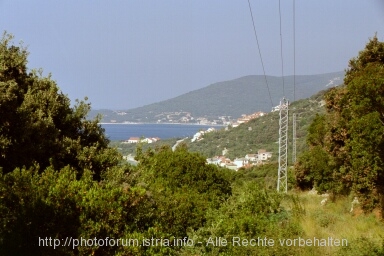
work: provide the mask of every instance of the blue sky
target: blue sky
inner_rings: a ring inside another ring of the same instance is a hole
[[[93,108],[126,109],[137,107],[163,100],[222,81],[234,79],[246,75],[263,74],[247,0],[183,0],[90,1],[35,1],[0,0],[0,28],[15,35],[15,44],[22,40],[29,50],[29,68],[44,68],[44,74],[50,73],[61,89],[72,100],[88,97]],[[348,60],[357,55],[376,31],[380,41],[384,41],[384,5],[382,0],[323,0],[319,1],[295,0],[296,34],[296,74],[317,74],[340,71],[347,68]],[[279,0],[250,0],[261,51],[267,75],[281,76]],[[293,0],[281,0],[284,75],[293,75]]]

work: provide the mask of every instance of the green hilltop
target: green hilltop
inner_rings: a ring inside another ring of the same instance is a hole
[[[335,72],[326,74],[314,75],[301,75],[295,76],[295,97],[293,95],[293,90],[294,76],[284,76],[284,95],[282,86],[283,80],[281,77],[267,76],[268,86],[266,84],[264,76],[258,75],[247,76],[228,81],[215,83],[200,89],[192,91],[174,98],[133,109],[120,111],[104,110],[92,110],[89,117],[93,117],[100,112],[104,117],[102,122],[133,122],[157,122],[166,116],[164,113],[174,113],[181,116],[180,112],[189,113],[194,119],[187,121],[195,123],[197,118],[204,117],[211,121],[216,120],[221,116],[231,117],[231,119],[235,119],[244,114],[252,113],[257,111],[270,112],[272,107],[269,92],[274,106],[278,105],[280,100],[284,96],[292,101],[294,98],[297,100],[307,98],[316,93],[329,87],[342,83],[344,72]],[[172,121],[176,121],[180,116],[174,117]],[[172,122],[169,120],[165,119],[160,122]]]
[[[215,156],[222,155],[222,151],[226,148],[229,152],[225,155],[232,159],[239,157],[243,157],[247,154],[257,153],[258,149],[265,149],[273,153],[272,161],[276,160],[278,148],[279,112],[271,112],[259,118],[253,119],[246,123],[241,124],[237,127],[227,129],[223,128],[204,135],[202,140],[191,142],[191,138],[186,139],[182,142],[186,144],[189,150],[203,154],[207,158]],[[295,112],[297,116],[297,156],[301,152],[306,149],[305,139],[308,127],[316,114],[321,114],[325,112],[323,97],[326,90],[323,90],[306,99],[301,99],[290,104],[289,125],[289,160],[291,160],[292,146],[292,116]],[[111,142],[111,146],[119,148],[124,155],[135,154],[136,144],[123,144],[117,142]],[[182,138],[173,138],[175,139],[164,140],[151,144],[144,144],[143,146],[145,149],[162,145],[167,144],[171,146],[175,144],[177,139]]]
[[[205,134],[202,140],[194,142],[187,141],[188,148],[192,151],[197,151],[208,157],[220,155],[225,147],[228,151],[227,156],[232,159],[238,157],[243,157],[247,154],[257,153],[258,149],[265,149],[272,152],[275,157],[272,160],[277,156],[278,148],[279,112],[271,112],[266,115],[249,121],[249,122],[241,124],[237,127],[226,130],[224,128],[215,132]],[[321,91],[307,99],[296,101],[290,105],[289,124],[289,139],[290,145],[289,152],[291,152],[292,130],[292,116],[294,112],[298,115],[297,122],[297,152],[299,153],[305,149],[305,138],[309,124],[316,115],[324,112],[323,97],[325,91]]]

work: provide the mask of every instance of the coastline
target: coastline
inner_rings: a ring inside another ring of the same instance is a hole
[[[217,130],[221,130],[225,128],[224,126],[211,125],[189,124],[179,124],[173,123],[169,124],[161,123],[163,124],[155,123],[138,123],[134,124],[120,123],[99,123],[99,126],[105,130],[107,136],[111,141],[115,141],[126,140],[131,137],[159,138],[163,139],[174,138],[182,138],[194,136],[198,132],[203,130],[207,130],[211,128]]]
[[[141,124],[150,125],[162,125],[160,124],[169,125],[187,125],[204,126],[215,126],[224,127],[227,125],[219,124],[207,124],[189,123],[143,123],[123,123],[106,123],[102,122],[104,123],[99,123],[97,124],[104,125],[106,124],[111,125],[143,125]]]

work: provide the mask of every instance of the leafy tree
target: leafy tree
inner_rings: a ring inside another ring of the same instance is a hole
[[[80,179],[76,178],[77,172],[68,166],[59,171],[49,168],[40,173],[37,166],[29,169],[17,169],[12,172],[5,174],[0,173],[0,255],[114,255],[120,251],[125,251],[125,255],[140,255],[138,248],[115,246],[80,246],[76,247],[68,246],[59,246],[55,248],[46,244],[45,239],[60,239],[62,244],[66,238],[78,239],[83,238],[89,239],[95,238],[132,238],[146,236],[151,225],[150,210],[153,204],[143,188],[126,186],[123,182],[126,171],[123,167],[115,167],[106,174],[102,182],[94,181],[90,171],[86,169]]]
[[[24,46],[14,46],[12,42],[13,36],[4,32],[0,42],[0,166],[6,174],[16,168],[24,166],[28,167],[38,164],[42,170],[51,165],[58,170],[67,165],[74,167],[81,174],[82,170],[86,168],[91,170],[94,174],[96,179],[100,178],[101,172],[117,164],[119,160],[119,156],[115,150],[108,147],[109,142],[105,135],[103,130],[98,124],[99,119],[85,120],[91,104],[79,100],[72,109],[68,97],[62,93],[50,75],[44,77],[41,70],[28,70],[27,65],[28,52]]]
[[[302,189],[309,189],[315,186],[320,193],[333,190],[335,186],[333,182],[333,175],[332,162],[330,157],[324,148],[325,147],[324,136],[326,135],[328,126],[325,115],[316,115],[308,130],[307,141],[309,146],[309,150],[301,154],[295,166],[295,174],[298,187]]]
[[[207,164],[205,158],[199,154],[188,152],[186,146],[182,144],[174,151],[168,146],[163,146],[154,150],[149,150],[143,153],[139,147],[136,155],[139,162],[138,169],[141,174],[137,181],[142,184],[152,193],[153,197],[157,204],[157,208],[155,213],[159,228],[165,233],[171,234],[176,237],[185,237],[189,228],[195,230],[203,225],[206,222],[205,215],[206,210],[212,207],[217,208],[231,193],[231,189],[227,170],[221,170],[216,166]]]
[[[323,188],[327,188],[336,193],[345,193],[352,192],[360,197],[362,205],[365,210],[370,210],[379,204],[384,215],[384,43],[379,41],[375,35],[356,58],[351,59],[344,81],[344,86],[331,89],[325,96],[327,111],[326,115],[320,119],[315,120],[309,131],[308,140],[311,150],[302,157],[297,167],[299,173],[298,178],[308,174],[316,185],[322,184]]]
[[[116,150],[108,147],[109,142],[98,123],[99,119],[89,120],[85,119],[91,105],[83,101],[78,101],[72,108],[68,98],[59,89],[50,76],[44,77],[41,71],[27,69],[27,50],[21,45],[16,47],[12,45],[12,36],[5,33],[0,42],[0,226],[0,254],[13,255],[172,255],[173,248],[137,246],[129,247],[115,246],[61,247],[55,249],[51,246],[38,246],[41,238],[59,239],[62,243],[67,237],[76,238],[136,238],[140,240],[144,237],[164,238],[186,236],[188,228],[195,230],[204,225],[206,210],[212,207],[218,208],[221,202],[230,196],[231,189],[226,172],[212,165],[206,165],[205,158],[196,153],[189,153],[184,145],[180,145],[174,153],[170,147],[165,146],[155,151],[138,152],[139,166],[135,171],[119,162],[120,156]]]
[[[291,212],[287,211],[282,205],[283,196],[274,190],[271,192],[260,188],[256,182],[249,181],[243,183],[239,186],[234,186],[233,191],[233,195],[221,205],[220,209],[209,209],[207,213],[207,223],[195,232],[190,231],[190,235],[197,242],[195,247],[183,247],[184,255],[300,255],[300,247],[283,247],[278,244],[279,238],[296,237],[304,234],[295,219],[290,215],[297,211],[297,207],[293,207]],[[226,246],[215,246],[211,243],[207,243],[207,238],[213,238],[213,242],[217,238],[224,239],[228,242]],[[242,246],[231,241],[239,241],[238,238],[250,240],[255,238],[253,245]],[[275,243],[274,246],[269,246],[263,238],[273,239]]]
[[[277,170],[278,170],[278,162],[273,162],[257,166],[254,166],[250,168],[245,168],[243,167],[233,174],[233,184],[236,185],[241,184],[247,182],[251,180],[258,183],[258,186],[265,189],[276,190],[277,184],[278,174]]]

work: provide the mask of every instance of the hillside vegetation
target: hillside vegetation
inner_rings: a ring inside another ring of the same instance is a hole
[[[367,43],[365,48],[357,57],[350,60],[344,81],[345,85],[331,89],[325,96],[327,113],[317,116],[310,126],[308,137],[309,150],[301,156],[296,167],[296,177],[301,188],[315,187],[320,191],[327,191],[337,195],[353,195],[358,197],[363,208],[367,212],[379,207],[382,215],[384,216],[384,79],[384,42],[379,42],[376,36]]]
[[[289,176],[289,194],[276,193],[276,164],[272,163],[236,172],[206,163],[206,158],[199,153],[189,151],[184,143],[172,150],[168,145],[145,149],[139,145],[136,149],[137,166],[132,166],[121,160],[121,156],[116,149],[109,147],[104,132],[98,124],[98,119],[90,120],[85,119],[91,105],[81,102],[71,108],[68,98],[60,92],[55,82],[36,71],[29,71],[26,66],[28,54],[25,48],[13,44],[11,35],[5,33],[0,41],[0,111],[0,158],[0,255],[137,255],[141,256],[164,255],[284,255],[383,255],[383,223],[376,211],[363,213],[364,205],[357,205],[350,211],[352,195],[329,196],[329,203],[321,205],[322,197],[294,190],[297,184],[291,168]],[[308,102],[313,104],[313,110],[320,102],[314,99]],[[275,140],[266,134],[265,143]],[[264,120],[271,122],[273,114]]]
[[[224,149],[228,150],[227,156],[231,159],[238,157],[243,157],[247,154],[257,153],[258,149],[265,149],[273,153],[272,161],[277,160],[278,146],[279,112],[268,112],[265,116],[250,120],[248,123],[241,124],[237,127],[227,129],[223,128],[204,135],[202,140],[191,142],[191,138],[187,138],[183,142],[187,146],[190,151],[198,152],[208,158],[221,155]],[[323,99],[325,92],[324,90],[313,95],[309,98],[296,101],[290,104],[289,123],[289,159],[292,159],[291,155],[292,151],[292,116],[295,112],[297,116],[297,127],[296,131],[297,143],[297,156],[307,148],[306,141],[307,132],[309,125],[316,115],[325,113],[324,101]],[[110,145],[116,148],[124,155],[135,154],[137,144],[123,144],[117,141],[112,141]],[[178,139],[185,139],[183,138],[173,138],[175,139],[162,140],[155,143],[142,145],[143,149],[154,148],[163,145],[173,146]]]
[[[251,120],[247,123],[241,124],[237,127],[227,130],[223,129],[215,132],[205,134],[202,140],[196,142],[186,141],[188,148],[192,151],[196,151],[201,153],[207,157],[221,155],[224,148],[228,150],[227,156],[232,159],[238,157],[243,157],[247,154],[257,153],[258,149],[265,149],[273,153],[275,161],[278,151],[279,117],[279,111],[271,112],[264,116]],[[290,106],[289,123],[289,146],[290,144],[289,152],[292,153],[292,116],[295,112],[297,116],[297,152],[299,153],[306,149],[305,139],[308,127],[314,117],[318,114],[324,113],[325,109],[323,105],[323,98],[325,91],[321,91],[309,98],[293,102]]]
[[[156,122],[163,117],[162,113],[172,113],[181,112],[190,113],[194,120],[189,122],[196,122],[197,117],[202,117],[212,120],[218,120],[220,116],[230,116],[233,120],[239,117],[243,114],[250,114],[258,111],[271,112],[271,104],[267,87],[264,76],[260,76],[252,75],[228,81],[216,83],[171,99],[133,109],[115,112],[110,110],[92,110],[89,117],[94,117],[97,113],[101,113],[104,117],[102,121],[107,122],[114,120],[118,122],[130,121],[131,122]],[[344,75],[343,72],[330,73],[317,75],[296,76],[296,100],[307,98],[320,91],[341,83]],[[274,106],[278,105],[282,94],[281,90],[282,86],[282,77],[267,76],[270,92]],[[293,100],[293,75],[284,77],[286,97]],[[176,119],[181,116],[175,116]]]

